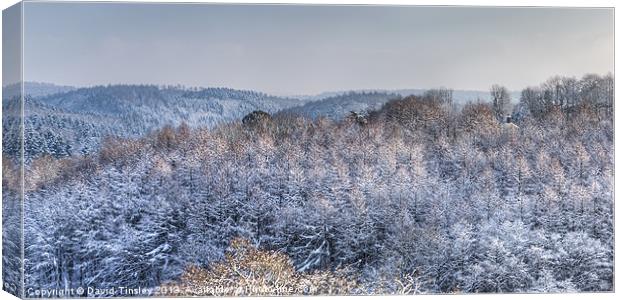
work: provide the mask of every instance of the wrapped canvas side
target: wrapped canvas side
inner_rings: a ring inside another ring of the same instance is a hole
[[[23,265],[23,190],[24,184],[23,168],[24,164],[23,155],[23,81],[22,66],[23,62],[22,39],[22,27],[23,7],[21,2],[3,10],[3,59],[3,67],[2,120],[3,124],[2,153],[2,286],[5,291],[18,297],[23,297],[24,270]]]

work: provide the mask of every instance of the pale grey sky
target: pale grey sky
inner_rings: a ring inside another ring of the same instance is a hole
[[[118,3],[32,3],[25,3],[24,80],[81,86],[114,83],[182,84],[190,86],[220,86],[259,90],[276,94],[308,94],[334,90],[367,89],[428,88],[442,86],[458,89],[487,90],[492,83],[500,83],[514,90],[536,84],[555,74],[578,76],[588,73],[605,73],[613,71],[613,9],[558,8],[409,7],[399,6],[302,6]]]

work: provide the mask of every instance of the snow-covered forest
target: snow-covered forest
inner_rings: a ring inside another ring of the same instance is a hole
[[[58,158],[62,157],[97,153],[105,136],[138,138],[165,125],[177,126],[184,122],[192,128],[207,127],[212,128],[218,125],[240,119],[248,113],[258,110],[270,113],[287,112],[311,118],[322,116],[341,121],[350,111],[378,110],[387,101],[412,94],[421,95],[427,90],[382,91],[351,91],[333,94],[319,95],[311,99],[307,97],[278,97],[255,91],[224,88],[192,88],[181,86],[131,85],[113,85],[76,88],[31,82],[25,82],[24,119],[24,159],[29,163],[35,158],[48,155]],[[3,153],[13,156],[20,154],[19,132],[18,128],[22,121],[21,114],[4,116]],[[22,89],[17,85],[11,85],[3,88],[3,111],[13,111],[22,105],[18,92]],[[454,92],[454,102],[460,105],[472,99],[474,91],[458,91]]]
[[[555,77],[537,87],[524,89],[519,99],[511,99],[507,90],[494,85],[490,102],[471,103],[456,109],[449,90],[436,90],[420,96],[399,97],[368,113],[356,112],[341,120],[320,117],[315,119],[284,112],[209,126],[166,126],[141,137],[107,137],[97,152],[59,157],[47,155],[34,158],[26,168],[24,204],[25,285],[36,289],[78,287],[195,287],[203,285],[304,284],[318,288],[312,291],[294,291],[303,294],[345,293],[350,294],[401,293],[609,291],[613,288],[614,229],[613,224],[613,76],[589,75],[580,79]],[[12,157],[3,156],[4,278],[18,278],[19,218],[18,212],[19,170]],[[213,291],[180,294],[215,295]],[[505,123],[505,115],[512,115],[511,123]],[[246,292],[226,292],[222,294],[253,294]],[[201,98],[199,90],[188,96]]]
[[[272,96],[252,91],[223,88],[211,88],[201,89],[176,86],[134,85],[119,85],[97,86],[70,90],[47,94],[40,92],[43,88],[31,88],[31,84],[25,86],[26,90],[23,119],[25,140],[24,155],[27,162],[41,156],[50,155],[58,158],[67,156],[88,154],[98,152],[103,138],[113,136],[137,138],[168,124],[176,126],[183,122],[193,127],[213,127],[242,117],[253,110],[262,110],[272,113],[293,106],[303,104],[303,100]],[[11,129],[19,126],[22,120],[20,115],[3,117],[3,128],[8,128],[3,136],[4,154],[17,155],[20,149],[18,130]],[[9,97],[3,100],[4,111],[11,111],[13,106],[22,106],[19,98]],[[5,94],[10,94],[12,88],[6,87]]]

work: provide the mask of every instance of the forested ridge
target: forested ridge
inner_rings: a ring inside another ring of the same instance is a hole
[[[613,134],[613,77],[575,80],[557,77],[536,88],[525,89],[514,110],[512,123],[506,124],[503,116],[510,114],[506,90],[496,85],[492,90],[492,103],[471,103],[456,111],[447,90],[396,99],[367,114],[353,113],[340,122],[326,118],[311,119],[286,113],[223,124],[213,128],[165,127],[139,139],[107,138],[98,153],[65,158],[39,157],[26,168],[24,229],[26,288],[99,287],[191,287],[227,284],[234,288],[258,283],[275,284],[278,273],[286,284],[316,286],[316,290],[291,292],[283,294],[316,294],[613,291]],[[3,156],[3,196],[17,198],[17,170],[11,159]],[[11,214],[5,220],[5,237],[20,223]],[[19,248],[5,248],[5,265],[15,263],[11,258]],[[209,289],[183,295],[216,295]],[[234,289],[224,294],[254,294],[245,290]]]
[[[407,92],[423,94],[426,90],[409,90],[392,92],[382,91],[353,91],[297,98],[279,97],[256,91],[217,87],[203,88],[163,85],[112,85],[77,88],[40,83],[24,82],[24,102],[20,99],[21,85],[11,85],[3,88],[3,112],[17,112],[3,115],[3,152],[9,156],[19,155],[20,148],[18,127],[24,121],[24,157],[27,163],[38,157],[49,155],[57,158],[96,153],[100,150],[102,140],[107,136],[115,136],[127,138],[139,138],[166,125],[178,126],[183,122],[193,128],[212,127],[240,119],[251,111],[260,110],[270,113],[290,112],[311,118],[322,116],[341,121],[350,111],[377,110],[390,99],[401,98]],[[462,104],[479,92],[456,90],[454,94],[455,102]],[[24,119],[15,109],[24,104]]]
[[[24,105],[24,115],[14,114],[5,114],[3,118],[3,153],[10,156],[17,156],[21,148],[18,126],[24,121],[24,157],[27,163],[38,157],[49,155],[57,158],[97,153],[100,149],[101,142],[107,136],[115,136],[127,138],[139,138],[166,125],[178,126],[183,122],[193,127],[212,127],[238,119],[255,110],[262,110],[273,113],[285,108],[303,104],[302,100],[273,96],[253,91],[224,88],[191,88],[179,86],[133,85],[111,85],[72,89],[55,93],[37,95],[38,90],[26,84],[23,104],[19,97],[5,97],[11,93],[9,86],[4,90],[3,111],[14,111],[14,107]]]

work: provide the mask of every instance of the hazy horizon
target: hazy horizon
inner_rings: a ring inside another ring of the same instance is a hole
[[[267,5],[181,4],[109,3],[49,3],[31,2],[24,4],[24,80],[82,87],[95,85],[124,84],[182,85],[190,87],[207,87],[216,86],[260,91],[276,95],[305,95],[354,90],[430,89],[443,86],[457,90],[486,91],[494,83],[502,84],[514,91],[539,83],[554,75],[582,77],[586,73],[613,74],[613,10],[602,8],[521,8],[481,7]]]
[[[50,85],[56,87],[60,87],[76,89],[122,85],[141,85],[163,87],[178,87],[185,89],[227,88],[244,91],[242,90],[266,93],[269,95],[281,97],[314,97],[321,96],[330,97],[331,94],[338,94],[350,92],[356,92],[360,93],[365,92],[377,92],[394,93],[406,91],[424,91],[433,89],[444,88],[452,90],[456,92],[483,93],[489,93],[490,89],[472,90],[474,89],[453,89],[449,87],[442,86],[436,87],[421,87],[405,88],[383,89],[384,88],[370,89],[366,88],[360,89],[350,89],[328,90],[310,94],[292,93],[279,94],[267,92],[267,91],[243,88],[243,87],[237,88],[225,86],[190,86],[179,84],[165,84],[143,83],[104,83],[88,85],[56,84],[52,82],[25,81],[24,84],[29,84]],[[521,92],[521,89],[517,90],[508,90],[512,94],[517,94]],[[9,83],[11,84],[4,85],[3,88],[14,86],[19,83]],[[596,74],[599,75],[606,75],[604,74]]]

